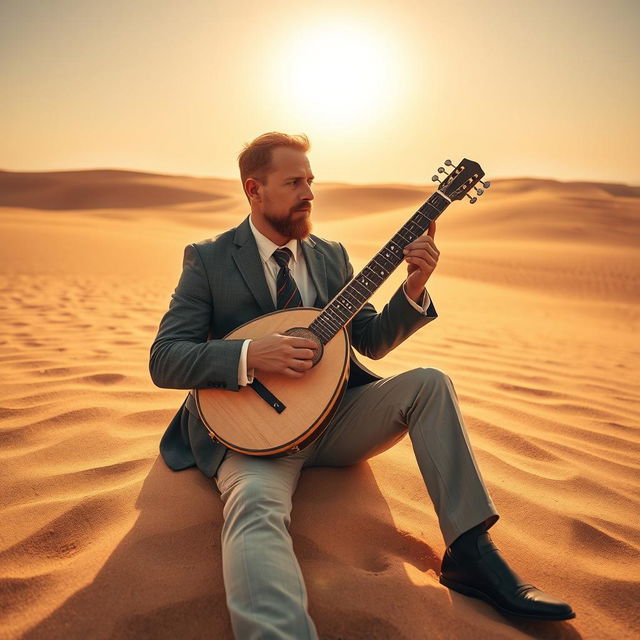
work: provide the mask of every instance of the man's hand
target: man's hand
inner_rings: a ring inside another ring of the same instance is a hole
[[[301,378],[307,370],[312,367],[312,360],[317,345],[312,341],[305,338],[272,334],[261,338],[252,340],[249,344],[247,355],[247,368],[282,374],[292,378]]]
[[[412,242],[404,249],[405,259],[408,264],[407,270],[408,274],[405,287],[408,296],[413,300],[417,302],[422,299],[422,293],[426,283],[436,266],[440,252],[435,245],[434,239],[436,227],[436,222],[432,221],[426,233],[422,235]]]

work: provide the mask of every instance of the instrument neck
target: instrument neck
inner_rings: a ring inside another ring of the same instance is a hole
[[[325,307],[309,327],[321,340],[325,344],[347,325],[356,314],[404,259],[403,249],[426,231],[431,223],[444,211],[451,201],[439,191],[436,191],[380,250],[373,258]]]

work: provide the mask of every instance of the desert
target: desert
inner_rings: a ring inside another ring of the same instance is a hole
[[[418,366],[442,368],[453,379],[480,468],[501,516],[491,536],[513,566],[534,584],[570,602],[578,616],[561,624],[508,620],[482,602],[450,591],[437,581],[444,544],[408,439],[360,466],[304,470],[295,496],[291,532],[309,591],[310,612],[323,639],[411,640],[457,638],[630,639],[640,634],[640,430],[640,253],[640,186],[520,177],[497,179],[475,205],[455,201],[437,222],[438,267],[427,286],[440,317],[380,361],[360,360],[383,377]],[[249,212],[239,180],[108,169],[49,172],[0,172],[0,314],[0,411],[1,465],[0,639],[233,638],[225,603],[220,554],[221,503],[213,482],[194,468],[174,474],[158,455],[158,442],[187,392],[154,387],[148,372],[149,349],[180,274],[184,246],[238,225]],[[320,183],[315,190],[313,233],[344,242],[356,272],[433,192],[433,185]],[[380,310],[407,274],[402,265],[372,298]]]

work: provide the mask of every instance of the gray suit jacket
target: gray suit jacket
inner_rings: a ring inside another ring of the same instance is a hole
[[[243,323],[275,310],[265,278],[260,256],[247,217],[240,225],[216,237],[187,245],[184,252],[183,270],[167,311],[160,322],[158,333],[150,349],[150,372],[153,382],[160,388],[190,389],[214,387],[238,392],[237,370],[243,340],[222,340],[224,336]],[[361,353],[373,359],[381,358],[421,327],[438,317],[432,302],[425,316],[409,305],[401,286],[379,314],[369,302],[357,313],[347,327],[353,346]],[[196,465],[208,477],[214,476],[226,450],[224,446],[212,440],[199,417],[193,395],[189,393],[162,437],[160,451],[167,465],[175,471]],[[302,250],[317,293],[315,307],[322,308],[353,278],[353,270],[343,245],[312,235],[302,242]],[[352,348],[349,386],[356,386],[381,378],[358,363]]]

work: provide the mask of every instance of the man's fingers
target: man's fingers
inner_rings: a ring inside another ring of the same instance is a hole
[[[435,259],[431,258],[426,259],[418,257],[408,257],[408,260],[410,263],[415,265],[423,271],[432,270],[438,265]]]
[[[291,345],[295,348],[317,349],[318,348],[316,343],[306,338],[299,337],[293,336],[287,336]]]
[[[305,348],[296,348],[293,356],[298,359],[311,359],[315,356],[313,350]]]
[[[408,245],[403,251],[405,255],[409,254],[412,251],[418,249],[426,249],[437,255],[440,253],[435,244],[433,236],[424,234],[418,238]]]
[[[406,257],[421,257],[426,259],[431,258],[437,259],[440,253],[433,247],[428,245],[423,248],[417,248],[412,249],[407,253]]]
[[[436,226],[436,222],[435,220],[430,223],[429,228],[427,233],[431,238],[435,238]]]
[[[311,364],[311,359],[304,359],[296,355],[296,356],[292,357],[286,361],[287,365],[292,368],[297,370],[301,370],[309,368]]]
[[[301,375],[312,367],[312,360],[300,360],[294,359],[288,364],[287,370],[295,371]]]

